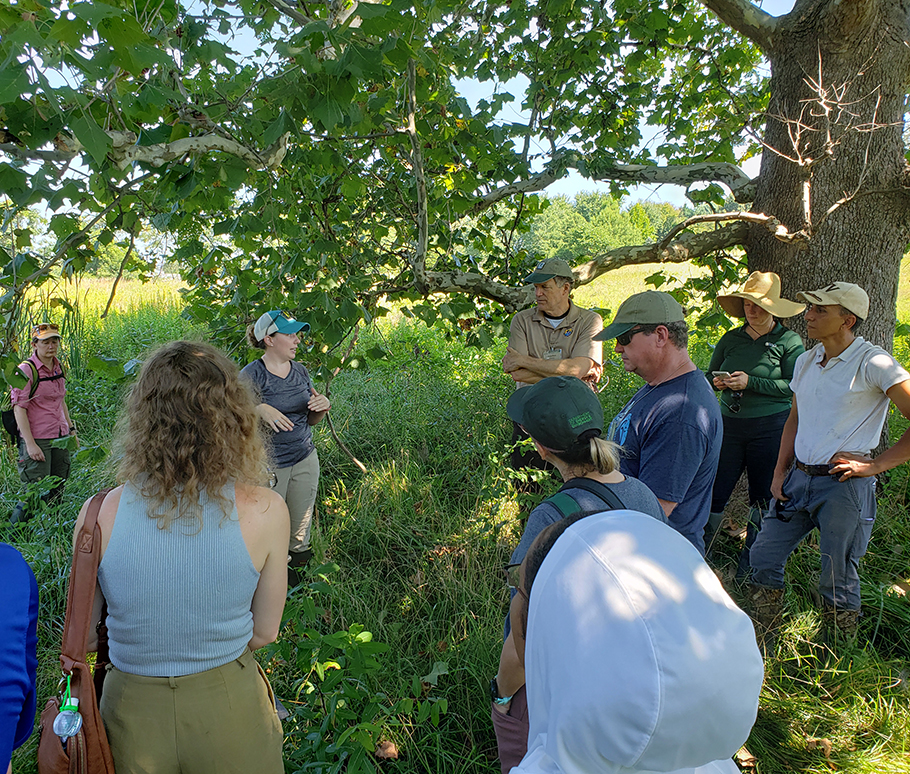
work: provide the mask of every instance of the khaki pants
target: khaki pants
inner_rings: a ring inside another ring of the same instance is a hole
[[[290,515],[290,534],[289,551],[296,553],[301,552],[310,547],[310,532],[317,496],[320,467],[318,455],[315,448],[306,458],[292,466],[278,469],[274,471],[277,481],[273,489],[285,499]]]
[[[268,680],[248,649],[239,658],[220,667],[196,674],[173,678],[138,676],[112,669],[106,677],[100,707],[118,774],[283,774],[282,746],[283,734]]]
[[[45,461],[37,461],[30,458],[27,452],[24,440],[20,440],[19,447],[18,472],[23,483],[31,483],[36,482],[50,475],[58,476],[63,479],[67,479],[70,471],[70,454],[67,449],[57,448],[52,448],[51,444],[54,439],[35,439],[37,445],[41,448],[45,457]]]

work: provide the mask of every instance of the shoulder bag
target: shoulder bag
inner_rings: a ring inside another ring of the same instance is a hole
[[[78,711],[82,718],[82,726],[75,735],[68,738],[65,745],[53,730],[54,721],[60,713],[63,695],[49,699],[42,713],[39,725],[38,774],[114,774],[114,765],[98,704],[108,661],[106,621],[106,608],[102,610],[97,657],[93,668],[86,663],[86,652],[96,587],[101,548],[101,531],[96,519],[105,496],[111,490],[107,489],[95,495],[90,502],[84,523],[76,541],[69,583],[67,605],[60,660],[63,676],[59,687],[79,700]]]

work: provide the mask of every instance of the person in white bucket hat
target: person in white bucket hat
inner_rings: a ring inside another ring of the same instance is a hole
[[[518,654],[526,670],[530,730],[528,752],[511,774],[739,774],[732,756],[745,743],[756,718],[764,668],[748,616],[737,608],[694,546],[668,526],[634,511],[617,510],[556,522],[536,539],[520,568],[511,610]]]

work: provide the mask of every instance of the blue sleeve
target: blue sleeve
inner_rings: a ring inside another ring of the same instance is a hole
[[[12,750],[24,743],[33,730],[36,711],[36,702],[38,588],[33,572],[19,553],[10,546],[0,543],[0,608],[3,612],[0,622],[0,769],[5,770],[11,758]]]
[[[672,421],[661,422],[658,427],[652,428],[647,439],[641,443],[638,477],[659,499],[669,502],[681,503],[705,459],[709,444],[704,432],[691,424]]]
[[[518,564],[522,562],[529,548],[538,535],[549,525],[558,521],[562,518],[558,510],[547,502],[543,502],[534,509],[530,515],[521,538],[519,544],[513,552],[509,564]],[[503,639],[507,638],[510,631],[510,618],[507,612],[505,621]]]
[[[519,543],[510,558],[510,564],[518,564],[522,562],[529,548],[538,535],[549,525],[561,520],[561,515],[557,509],[547,502],[543,502],[534,509],[530,515]]]

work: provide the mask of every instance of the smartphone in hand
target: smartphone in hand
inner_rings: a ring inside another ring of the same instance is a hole
[[[712,377],[718,379],[724,380],[729,379],[731,375],[730,372],[724,371],[712,371]]]

